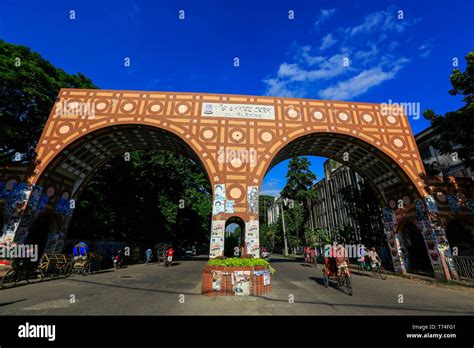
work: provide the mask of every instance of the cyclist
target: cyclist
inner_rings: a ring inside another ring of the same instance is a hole
[[[337,268],[338,276],[342,276],[342,269],[348,267],[348,255],[346,250],[343,245],[340,242],[337,246],[336,251],[336,264]]]
[[[370,261],[370,265],[372,269],[376,269],[378,265],[379,266],[380,266],[382,262],[381,259],[376,251],[375,247],[373,245],[368,253],[368,257]]]

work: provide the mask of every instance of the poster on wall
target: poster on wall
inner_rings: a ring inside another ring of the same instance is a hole
[[[427,205],[428,209],[428,210],[430,213],[434,213],[438,214],[439,212],[439,211],[435,202],[434,198],[430,195],[429,195],[425,197],[425,201]]]
[[[44,248],[44,253],[46,254],[50,254],[54,253],[55,248],[59,237],[59,234],[55,233],[49,233],[45,249]]]
[[[228,213],[234,213],[234,207],[235,201],[233,200],[226,200],[225,203],[225,212]]]
[[[220,271],[212,271],[212,289],[215,290],[219,291],[221,290],[222,282],[222,272]]]
[[[264,270],[263,272],[264,282],[264,286],[266,286],[270,284],[270,274],[268,270]]]
[[[257,220],[252,220],[246,223],[246,232],[245,230],[246,239],[257,238],[258,238],[259,232],[259,221]]]
[[[44,211],[47,205],[49,200],[49,196],[46,194],[42,194],[39,200],[38,204],[36,208],[37,211]]]
[[[450,207],[450,209],[454,212],[458,212],[460,211],[460,207],[458,202],[458,198],[454,195],[448,195],[448,200]]]
[[[71,216],[73,212],[73,208],[71,208],[71,201],[62,197],[60,197],[57,202],[55,207],[55,211],[61,214],[68,215],[66,216]]]
[[[0,199],[6,199],[10,198],[13,191],[17,183],[13,182],[0,182]]]
[[[213,206],[213,215],[218,215],[219,213],[223,213],[225,210],[225,201],[223,200],[215,200]]]
[[[14,238],[17,230],[20,224],[21,217],[17,215],[13,216],[9,219],[9,220],[3,227],[2,233],[4,242],[5,241],[13,241]]]
[[[215,220],[217,221],[212,221],[211,228],[210,252],[210,258],[221,256],[223,255],[224,247],[225,220]]]
[[[248,209],[250,213],[258,213],[258,186],[248,186],[247,189],[247,195]]]
[[[28,204],[32,210],[32,211],[36,211],[38,210],[38,206],[40,202],[41,199],[42,187],[38,185],[33,185],[32,191],[30,197],[28,201]]]
[[[212,221],[211,228],[211,237],[219,237],[223,238],[224,237],[225,229],[225,220],[214,220],[216,221]]]
[[[225,184],[215,184],[214,187],[214,200],[225,200],[226,193],[225,188]]]
[[[10,196],[6,204],[5,208],[5,212],[8,214],[15,212],[15,208],[23,206],[26,203],[31,192],[31,187],[24,183],[18,183],[12,191]]]
[[[416,221],[419,222],[423,222],[428,220],[428,218],[426,212],[424,208],[423,202],[421,199],[417,199],[413,202],[415,203],[416,213]]]
[[[233,278],[234,290],[236,295],[240,295],[242,296],[249,295],[250,283],[250,271],[235,271],[233,274]]]
[[[28,214],[29,215],[24,215],[22,216],[20,221],[19,226],[15,234],[14,240],[18,243],[23,243],[25,240],[28,233],[28,228],[30,224],[32,217],[32,215]]]
[[[211,237],[210,244],[210,258],[214,258],[216,257],[223,256],[224,246],[224,238],[222,237]]]
[[[259,241],[258,239],[248,239],[246,243],[247,249],[247,253],[254,256],[254,257],[258,258],[260,254],[260,250]]]

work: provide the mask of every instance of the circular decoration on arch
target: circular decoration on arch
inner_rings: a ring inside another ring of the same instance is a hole
[[[241,186],[242,185],[234,184],[230,184],[226,191],[229,197],[234,200],[238,201],[243,199],[244,197],[243,192],[244,192]]]
[[[128,114],[133,112],[136,107],[137,104],[133,101],[131,101],[125,100],[125,102],[124,100],[120,106],[120,111]]]
[[[189,113],[191,109],[191,105],[189,103],[179,102],[181,103],[177,103],[174,108],[175,114],[184,115],[189,114]]]
[[[70,126],[68,125],[64,125],[59,128],[59,133],[61,134],[65,134],[69,132],[70,130]]]
[[[364,113],[362,116],[362,119],[365,123],[372,124],[374,123],[374,118],[372,114],[368,113]]]
[[[245,132],[243,129],[239,128],[232,128],[230,132],[230,137],[232,141],[236,142],[240,142],[244,140],[245,140]]]
[[[311,117],[317,121],[323,121],[325,118],[326,117],[324,112],[322,110],[318,109],[312,109],[310,113],[311,113]]]
[[[273,140],[274,136],[273,132],[269,130],[261,130],[259,134],[259,138],[262,142],[267,143]]]
[[[98,99],[98,100],[94,102],[95,108],[97,111],[102,112],[103,112],[109,108],[110,104],[110,102],[106,99]]]
[[[287,109],[286,107],[285,113],[287,117],[294,120],[299,118],[300,117],[300,113],[299,109],[292,105],[290,105]]]
[[[237,156],[233,158],[232,158],[230,162],[230,165],[233,167],[237,169],[241,167],[243,163],[241,159]]]
[[[74,99],[66,100],[65,103],[64,108],[67,113],[74,114],[80,111],[79,109],[80,105],[83,101],[81,99],[75,98]]]
[[[392,143],[395,147],[400,148],[401,148],[405,147],[405,143],[403,139],[399,137],[393,137],[392,139]]]
[[[397,119],[396,117],[392,115],[388,115],[386,118],[387,123],[392,124],[390,125],[394,125],[398,123]]]
[[[349,112],[345,111],[340,111],[342,112],[338,112],[337,115],[338,120],[345,123],[349,122],[350,120]]]
[[[200,135],[202,140],[207,141],[213,140],[216,136],[216,133],[214,129],[210,127],[205,127],[201,129]]]
[[[151,114],[157,114],[161,112],[163,110],[164,106],[162,102],[158,101],[153,101],[147,105],[147,112]]]

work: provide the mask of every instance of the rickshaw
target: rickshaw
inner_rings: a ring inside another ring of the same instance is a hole
[[[36,264],[27,258],[18,258],[12,260],[11,268],[0,278],[0,288],[7,288],[8,284],[12,286],[16,286],[19,281],[25,280],[28,284],[30,278],[34,277],[35,273]]]
[[[90,252],[87,246],[83,241],[74,246],[73,251],[74,258],[72,262],[72,273],[79,273],[85,276],[86,275],[91,273],[94,271],[99,271],[101,266],[102,258],[100,254],[94,252]]]
[[[69,255],[61,254],[44,254],[41,259],[38,265],[37,270],[39,272],[41,280],[42,280],[50,274],[63,275],[66,277],[70,276],[72,272],[73,262]]]
[[[325,263],[323,269],[324,286],[327,288],[329,285],[329,281],[335,281],[339,288],[345,288],[349,296],[353,296],[353,292],[351,278],[351,273],[349,267],[349,263],[347,258],[344,260],[347,262],[338,269],[337,264],[339,259],[335,257],[325,257]]]

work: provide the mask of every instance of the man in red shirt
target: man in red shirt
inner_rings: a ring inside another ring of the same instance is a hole
[[[168,267],[172,262],[174,251],[172,247],[173,246],[169,246],[169,248],[168,248],[166,253],[167,257],[166,264]]]

